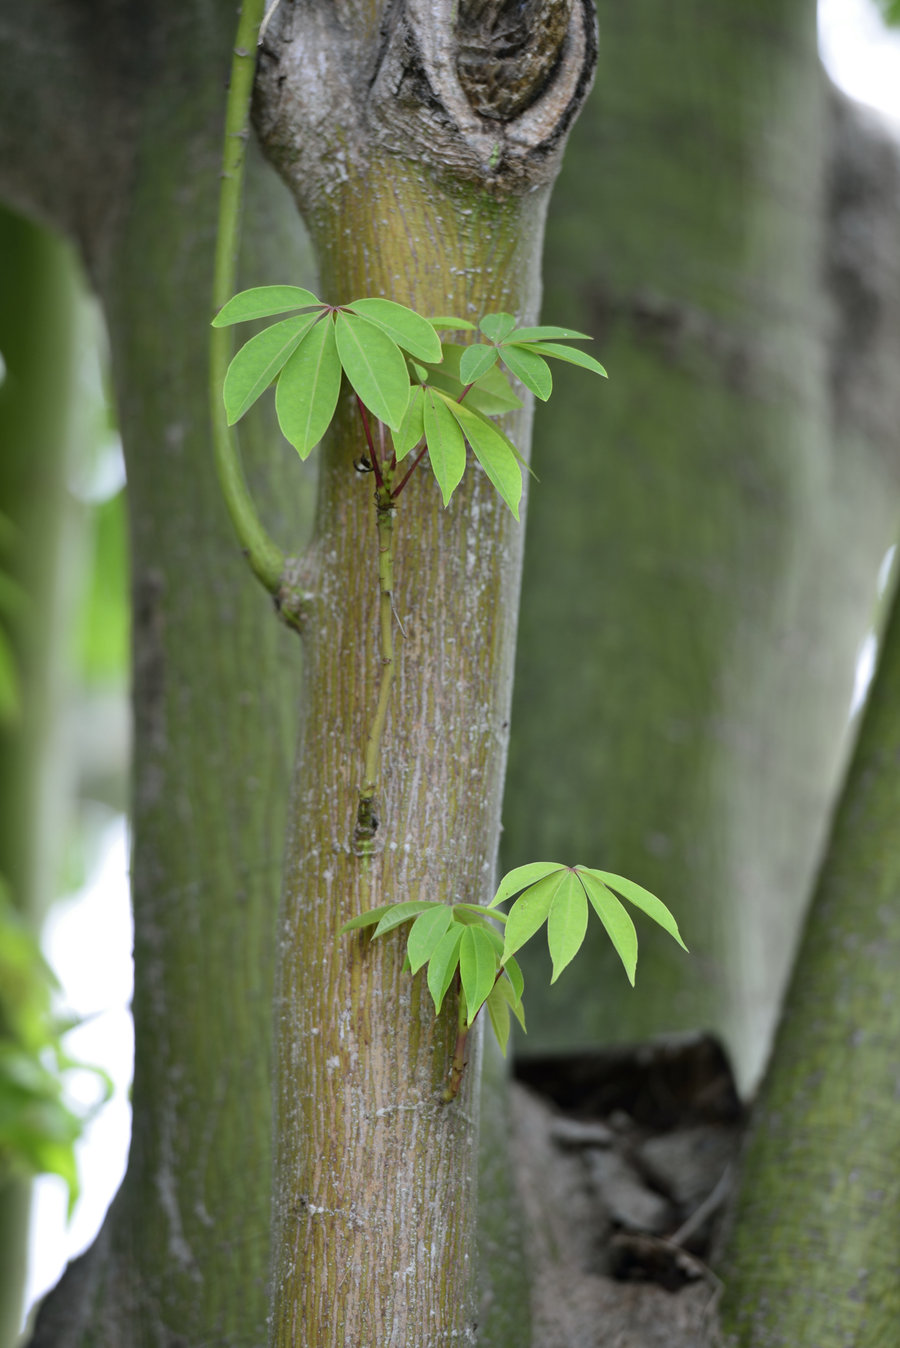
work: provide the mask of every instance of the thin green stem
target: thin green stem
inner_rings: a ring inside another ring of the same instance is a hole
[[[239,17],[227,101],[213,293],[213,308],[216,313],[235,291],[240,233],[240,217],[251,98],[256,64],[257,38],[266,0],[244,0]],[[232,352],[231,328],[211,328],[210,349],[210,402],[215,456],[219,482],[235,531],[255,575],[272,594],[278,594],[285,563],[283,554],[264,529],[249,492],[240,459],[236,436],[227,422],[222,395],[223,382]]]
[[[375,809],[375,797],[380,774],[381,746],[392,690],[394,674],[393,611],[393,507],[389,483],[376,491],[376,523],[378,532],[379,612],[381,658],[382,670],[377,705],[366,743],[363,784],[360,793],[354,839],[357,851],[367,854],[373,850],[373,840],[379,823]]]

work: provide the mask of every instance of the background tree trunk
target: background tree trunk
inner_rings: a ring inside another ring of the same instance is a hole
[[[152,25],[130,5],[89,13],[83,5],[33,5],[4,31],[3,139],[4,192],[78,238],[106,309],[129,482],[134,596],[135,750],[132,869],[136,955],[134,1130],[128,1175],[97,1243],[46,1302],[35,1335],[36,1343],[160,1345],[176,1342],[258,1345],[266,1317],[269,1253],[272,958],[298,676],[298,646],[273,618],[240,557],[215,481],[208,425],[207,348],[224,92],[234,31],[232,9],[157,5]],[[248,197],[246,283],[305,276],[308,265],[290,200],[271,172],[257,162]],[[248,472],[272,528],[288,547],[301,547],[308,532],[307,475],[289,455],[272,452],[274,425],[262,412],[243,436]],[[40,72],[29,60],[29,52],[43,56]]]
[[[889,367],[896,354],[884,291],[891,189],[879,190],[871,153],[854,163],[836,129],[816,51],[815,5],[794,0],[673,7],[647,0],[627,7],[601,3],[597,85],[570,144],[548,226],[546,312],[596,335],[610,375],[608,396],[591,411],[591,389],[561,370],[553,410],[537,417],[535,466],[542,483],[530,513],[503,847],[504,867],[539,857],[600,865],[638,879],[672,905],[692,953],[689,961],[662,934],[643,928],[636,993],[632,994],[602,932],[589,933],[585,956],[550,990],[543,951],[525,951],[531,993],[526,1053],[703,1026],[724,1033],[745,1089],[761,1069],[841,768],[856,652],[872,617],[877,569],[895,534],[898,488]]]
[[[75,389],[78,318],[74,266],[68,249],[45,231],[0,208],[0,346],[4,367],[0,385],[0,512],[3,518],[0,573],[17,583],[26,600],[21,608],[4,591],[0,609],[0,627],[11,649],[19,685],[20,713],[8,721],[0,716],[0,874],[16,905],[37,932],[57,885],[71,765],[61,731],[66,687],[64,656],[72,638],[71,607],[72,577],[78,568],[78,513],[68,492],[65,473],[77,433],[77,418],[72,417]],[[19,1336],[32,1185],[24,1178],[0,1174],[0,1346],[8,1348]]]
[[[831,1348],[851,1342],[858,1348],[878,1348],[892,1339],[900,1312],[897,1282],[900,1190],[896,1148],[898,1003],[900,852],[898,848],[900,733],[896,698],[900,671],[900,601],[895,583],[893,604],[849,772],[838,804],[764,1086],[752,1121],[726,1265],[725,1325],[741,1348],[766,1348],[801,1343]],[[836,371],[841,394],[836,429],[850,461],[880,445],[896,459],[900,406],[895,372],[900,364],[900,269],[897,258],[900,157],[896,142],[872,128],[872,118],[844,105],[838,108],[835,195],[842,203],[844,253],[836,254],[833,276],[845,296],[847,350]],[[867,239],[868,265],[860,271],[852,240]]]
[[[898,847],[900,731],[895,695],[900,672],[900,607],[895,603],[876,679],[821,874],[745,1158],[733,1236],[726,1267],[725,1325],[740,1348],[773,1348],[801,1343],[831,1348],[851,1342],[858,1348],[880,1348],[892,1339],[900,1314],[897,1270],[900,1253],[900,1180],[896,1149],[898,1005],[897,970],[900,957],[900,851]]]

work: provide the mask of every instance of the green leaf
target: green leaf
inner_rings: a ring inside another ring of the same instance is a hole
[[[523,1030],[527,1032],[524,1009],[521,999],[517,994],[504,972],[503,976],[499,979],[496,985],[496,990],[499,996],[505,1000],[515,1015]]]
[[[514,956],[510,956],[505,959],[504,967],[505,973],[509,980],[517,1003],[520,1003],[524,992],[524,978],[517,960]]]
[[[435,329],[444,330],[475,330],[475,325],[469,321],[455,316],[443,316],[432,317],[427,320]]]
[[[565,869],[562,863],[533,862],[515,868],[502,877],[496,893],[488,906],[490,909],[505,901],[513,895],[529,887],[539,880],[553,873]]]
[[[411,927],[407,943],[407,953],[411,972],[415,973],[430,959],[436,947],[450,926],[453,920],[453,909],[445,904],[438,904],[430,911],[423,911],[416,918]]]
[[[498,349],[494,346],[480,343],[466,347],[463,351],[460,361],[459,373],[461,381],[464,385],[471,384],[488,372],[498,359]]]
[[[494,946],[486,932],[480,927],[467,925],[464,929],[460,947],[460,976],[466,1000],[467,1025],[471,1025],[494,985],[498,968],[498,960]]]
[[[276,387],[276,412],[282,431],[302,459],[306,458],[325,433],[334,415],[341,386],[341,367],[336,348],[333,322],[327,317],[315,324],[290,357],[281,372]]]
[[[399,431],[392,432],[394,451],[397,461],[402,461],[416,446],[424,435],[424,388],[420,385],[415,385],[411,388],[409,404]]]
[[[523,490],[521,469],[508,440],[498,428],[470,407],[447,400],[448,409],[464,433],[476,457],[490,480],[518,521],[519,515],[519,505]]]
[[[385,905],[365,912],[355,917],[340,927],[338,934],[341,935],[353,930],[377,925],[383,915],[389,911],[393,905]]]
[[[238,421],[269,386],[315,322],[316,314],[294,316],[270,326],[244,344],[231,361],[224,380],[223,395],[229,426]]]
[[[618,898],[595,876],[583,869],[579,872],[589,900],[600,918],[614,947],[622,962],[630,982],[634,985],[638,948],[636,931],[630,917]]]
[[[448,505],[453,492],[460,482],[466,468],[466,452],[462,433],[454,416],[441,395],[426,387],[424,399],[424,429],[432,470],[441,490],[444,507]]]
[[[557,340],[593,340],[591,335],[567,328],[554,326],[518,327],[508,336],[508,340],[514,343]]]
[[[569,872],[568,867],[558,871],[532,884],[512,905],[505,932],[504,959],[513,954],[537,932],[547,918],[554,898]]]
[[[397,345],[418,359],[428,362],[436,362],[441,360],[441,344],[433,326],[430,322],[408,307],[383,298],[365,298],[353,302],[349,307],[353,312],[361,314],[384,331]]]
[[[373,934],[373,939],[385,934],[400,925],[434,906],[433,901],[420,900],[396,903],[390,906],[387,912],[379,921]]]
[[[510,1006],[508,1001],[499,991],[503,982],[501,978],[486,999],[486,1004],[491,1025],[502,1053],[505,1058],[510,1030]]]
[[[683,949],[687,950],[674,917],[665,904],[650,892],[634,882],[624,877],[598,870],[579,866],[576,870],[597,878],[613,889],[638,908],[670,934]]]
[[[575,348],[553,343],[534,343],[528,349],[537,352],[543,356],[559,359],[596,373],[604,377],[608,377],[606,370],[599,362],[587,353]]]
[[[552,375],[546,361],[529,346],[503,345],[500,354],[505,365],[517,378],[541,400],[546,401],[552,392]]]
[[[498,921],[505,923],[507,919],[507,914],[497,911],[492,911],[482,905],[465,903],[454,904],[454,912],[463,911],[474,915],[485,923],[485,919],[489,922]]]
[[[465,405],[487,416],[500,416],[510,411],[517,410],[523,406],[522,401],[513,392],[505,374],[498,364],[471,388],[465,398]],[[497,383],[495,388],[495,375]]]
[[[548,944],[553,968],[551,985],[577,953],[583,942],[587,927],[588,915],[588,905],[584,887],[577,873],[567,871],[555,895],[548,916]]]
[[[459,961],[459,950],[465,928],[454,922],[438,944],[428,964],[427,985],[434,1002],[436,1015],[440,1013],[444,998],[452,980]]]
[[[405,360],[398,347],[381,328],[362,316],[338,312],[335,321],[335,337],[342,366],[353,388],[367,408],[393,430],[399,430],[408,405],[410,392],[409,376]]]
[[[220,327],[311,306],[322,307],[322,302],[308,290],[288,285],[272,285],[245,290],[231,298],[219,311],[212,321],[212,326]]]
[[[522,401],[512,392],[507,374],[496,364],[468,392],[465,399],[466,405],[490,416],[500,415],[522,407]],[[460,397],[465,386],[459,376],[462,353],[469,348],[455,343],[444,343],[442,347],[443,359],[441,365],[424,367],[423,381],[456,399]]]
[[[503,937],[500,932],[494,928],[486,925],[479,925],[479,929],[486,934],[494,948],[498,968],[502,960],[504,947]]]
[[[515,328],[516,321],[514,316],[507,313],[503,312],[485,315],[481,320],[479,326],[482,332],[493,342],[502,342]]]

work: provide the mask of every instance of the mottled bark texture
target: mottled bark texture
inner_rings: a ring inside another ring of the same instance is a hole
[[[456,1102],[440,1101],[456,1033],[454,997],[437,1024],[424,989],[402,973],[402,942],[335,937],[339,923],[367,908],[408,897],[485,901],[493,880],[508,721],[523,530],[475,465],[446,511],[431,476],[420,470],[398,502],[395,525],[396,677],[383,748],[374,855],[360,855],[353,838],[363,753],[378,683],[376,535],[371,479],[352,467],[365,447],[352,404],[340,406],[337,429],[324,447],[313,563],[319,595],[307,628],[304,730],[289,837],[281,934],[273,1343],[421,1345],[474,1342],[478,1319],[473,1296],[478,1092],[477,1043]],[[283,5],[266,36],[255,110],[261,139],[298,198],[320,259],[322,296],[332,302],[379,293],[427,312],[473,316],[503,308],[530,322],[539,307],[539,262],[546,202],[567,128],[587,88],[595,50],[590,8],[553,9],[535,29],[532,11],[412,4],[402,7]],[[509,71],[471,93],[481,68],[495,76],[496,46],[511,53]],[[508,422],[517,445],[528,452],[530,406]]]
[[[269,1256],[273,951],[299,666],[299,643],[278,625],[239,553],[215,481],[208,423],[207,346],[224,93],[236,17],[230,5],[37,2],[0,8],[0,192],[76,241],[106,310],[128,479],[134,606],[135,759],[132,809],[136,1052],[133,1137],[128,1175],[95,1245],[44,1303],[34,1342],[60,1345],[259,1345],[264,1334]],[[293,205],[274,174],[257,160],[248,198],[246,284],[305,274]],[[248,472],[271,529],[289,550],[305,542],[304,477],[261,413],[243,436]]]
[[[644,923],[636,990],[632,993],[601,930],[589,933],[585,953],[551,990],[545,953],[528,948],[529,1029],[522,1053],[706,1026],[726,1036],[744,1089],[759,1076],[842,766],[856,652],[874,612],[877,569],[894,535],[900,486],[895,428],[900,422],[896,178],[883,137],[830,97],[817,57],[813,0],[674,4],[601,4],[598,80],[571,139],[548,219],[545,311],[594,334],[611,379],[600,401],[575,372],[559,370],[552,408],[536,416],[535,468],[542,482],[530,509],[503,841],[503,868],[538,857],[599,865],[632,876],[662,896],[678,915],[692,958]]]

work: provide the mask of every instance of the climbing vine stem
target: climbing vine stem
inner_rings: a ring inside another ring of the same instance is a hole
[[[390,472],[386,469],[387,475],[376,489],[375,502],[378,543],[379,619],[381,674],[377,704],[368,734],[365,751],[363,783],[360,792],[354,838],[356,850],[364,854],[372,851],[378,824],[375,801],[380,774],[381,748],[394,680],[393,545],[394,501],[390,484]],[[370,437],[370,451],[374,468],[378,460]]]
[[[240,217],[251,97],[256,65],[257,40],[266,0],[243,0],[235,42],[227,100],[213,290],[213,309],[217,312],[234,293],[240,237]],[[267,533],[259,517],[246,484],[234,430],[228,423],[221,392],[234,345],[230,328],[213,327],[210,342],[210,401],[215,458],[219,482],[235,531],[253,572],[271,594],[279,594],[285,566],[285,557]]]

